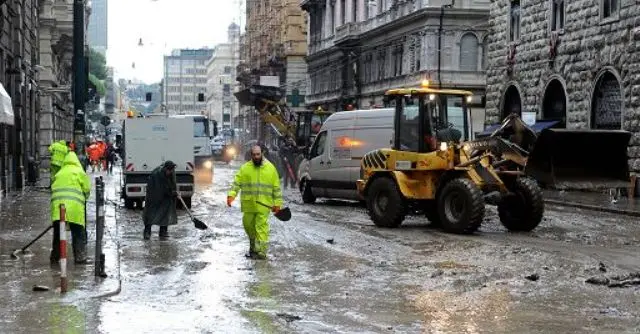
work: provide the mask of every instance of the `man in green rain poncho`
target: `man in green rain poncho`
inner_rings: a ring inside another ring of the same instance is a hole
[[[145,240],[149,240],[151,235],[151,229],[152,225],[160,225],[159,236],[161,240],[168,238],[168,226],[177,224],[176,201],[178,194],[176,186],[175,165],[172,161],[166,161],[164,164],[154,169],[147,182],[145,205],[143,213],[144,231],[143,236]]]

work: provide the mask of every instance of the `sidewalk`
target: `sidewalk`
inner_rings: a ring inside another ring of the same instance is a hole
[[[572,207],[609,213],[640,217],[640,198],[635,199],[631,199],[624,197],[620,197],[617,203],[612,203],[611,199],[608,193],[568,191],[544,190],[544,195],[545,203],[552,205],[565,206]]]
[[[50,192],[46,189],[33,187],[21,192],[15,192],[0,201],[0,288],[3,292],[0,296],[0,308],[7,310],[0,315],[0,333],[75,332],[82,332],[96,315],[95,306],[99,299],[95,297],[115,291],[119,288],[119,279],[115,225],[115,209],[113,205],[107,205],[103,252],[106,258],[105,271],[110,276],[104,279],[94,277],[94,265],[74,266],[69,232],[69,261],[67,266],[68,280],[68,291],[64,296],[59,293],[60,279],[60,265],[49,265],[49,256],[52,234],[51,230],[31,246],[27,254],[19,254],[17,260],[11,257],[12,250],[21,248],[46,229],[50,222]],[[87,206],[88,254],[93,261],[95,253],[95,175],[89,175],[92,179],[92,193]],[[115,199],[114,189],[107,180],[106,195],[108,199]],[[33,292],[34,285],[48,286],[49,291]]]

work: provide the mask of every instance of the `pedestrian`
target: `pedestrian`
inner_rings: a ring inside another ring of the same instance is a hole
[[[241,210],[243,214],[242,220],[245,231],[249,239],[249,252],[245,255],[250,258],[266,259],[269,237],[269,230],[268,219],[270,211],[278,213],[283,203],[279,177],[275,166],[262,155],[262,148],[258,145],[254,145],[251,149],[252,159],[241,166],[234,179],[232,187],[228,194],[227,205],[231,205],[239,192],[241,196]]]
[[[74,260],[75,264],[88,264],[86,253],[87,237],[85,227],[85,207],[86,201],[89,197],[91,184],[89,178],[81,164],[75,152],[69,152],[64,159],[63,166],[54,177],[52,186],[51,207],[51,218],[54,228],[54,233],[50,257],[50,261],[54,263],[58,262],[60,258],[60,205],[63,204],[66,210],[65,221],[68,225],[71,231]]]
[[[163,240],[168,238],[168,226],[177,224],[176,202],[176,198],[179,194],[177,193],[175,170],[176,164],[171,161],[166,161],[164,164],[156,168],[149,177],[147,182],[145,204],[143,213],[144,231],[143,236],[145,240],[149,240],[151,235],[151,228],[154,224],[160,226],[159,233],[159,237]]]
[[[107,161],[107,166],[108,172],[109,174],[113,174],[113,167],[116,161],[116,151],[112,143],[109,143],[107,147],[107,151],[106,155]]]
[[[56,174],[61,168],[66,156],[69,151],[68,142],[64,141],[65,140],[61,140],[51,144],[48,149],[51,155],[50,166],[50,179],[52,184],[53,178]]]

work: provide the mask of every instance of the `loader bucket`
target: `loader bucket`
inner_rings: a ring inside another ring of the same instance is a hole
[[[628,163],[627,148],[631,136],[630,132],[619,130],[580,130],[558,129],[545,129],[540,134],[528,158],[524,172],[548,188],[572,190],[619,188],[628,187],[630,180]]]

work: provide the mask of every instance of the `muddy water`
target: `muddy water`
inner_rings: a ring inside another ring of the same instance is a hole
[[[246,260],[243,255],[247,248],[238,205],[228,209],[224,201],[235,167],[217,165],[213,185],[200,187],[194,201],[194,213],[211,227],[206,231],[195,230],[184,212],[180,211],[180,225],[170,228],[171,240],[159,241],[156,227],[150,241],[142,240],[141,212],[112,205],[107,209],[108,231],[106,246],[108,280],[95,282],[92,268],[71,268],[73,291],[62,298],[54,292],[31,293],[32,284],[57,285],[57,269],[48,267],[49,237],[34,246],[33,255],[11,260],[7,255],[0,255],[0,304],[7,311],[0,315],[0,333],[76,332],[129,333],[322,333],[326,332],[397,333],[583,333],[634,332],[640,325],[636,287],[613,289],[584,283],[588,277],[640,271],[637,253],[640,231],[634,219],[563,208],[548,208],[544,223],[532,233],[509,234],[499,223],[494,209],[489,209],[482,231],[472,236],[449,235],[429,227],[423,219],[411,218],[398,229],[379,229],[372,225],[363,207],[351,203],[335,201],[303,206],[297,193],[288,189],[284,194],[295,216],[286,224],[271,218],[272,239],[269,262]],[[39,233],[40,225],[32,222],[45,216],[43,206],[28,203],[48,202],[48,194],[36,192],[28,194],[30,201],[1,202],[0,252],[7,254]],[[121,269],[122,291],[113,297],[95,299],[90,297],[117,289],[117,267]],[[117,177],[108,179],[108,196],[117,201]],[[115,252],[119,247],[121,256],[118,260]]]

